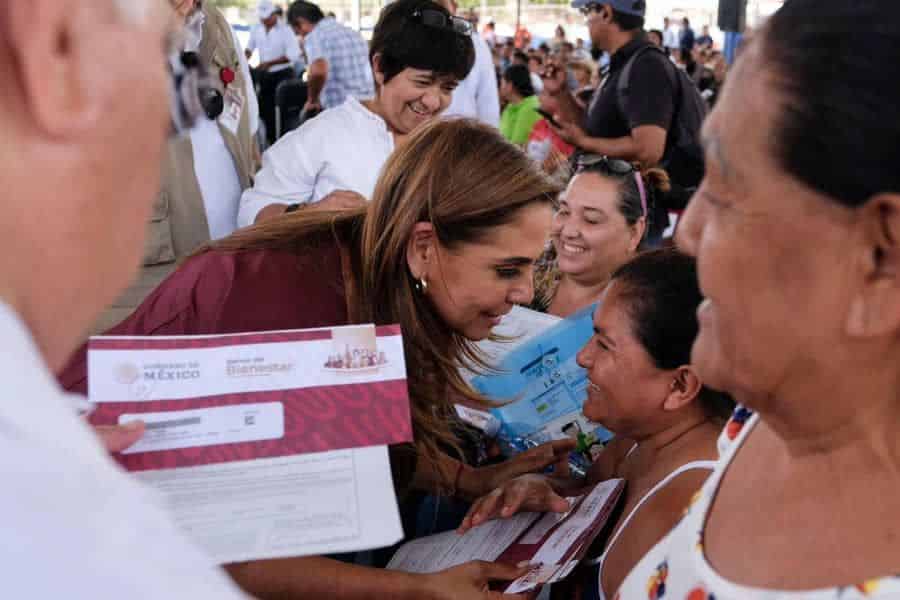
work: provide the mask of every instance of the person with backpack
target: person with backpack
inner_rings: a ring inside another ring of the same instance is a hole
[[[571,5],[584,13],[593,44],[611,55],[609,72],[587,106],[582,108],[566,87],[565,69],[553,64],[544,72],[544,88],[559,99],[560,135],[582,152],[602,155],[641,164],[642,169],[660,165],[669,173],[674,188],[652,219],[651,238],[657,238],[668,223],[667,209],[681,209],[703,177],[703,156],[698,134],[707,110],[697,88],[646,35],[644,29],[645,0],[574,0]]]

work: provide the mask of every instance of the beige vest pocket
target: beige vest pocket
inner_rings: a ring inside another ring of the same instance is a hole
[[[174,262],[176,258],[172,235],[169,207],[168,193],[163,192],[159,194],[155,203],[147,230],[147,237],[143,261],[143,266],[149,266]]]

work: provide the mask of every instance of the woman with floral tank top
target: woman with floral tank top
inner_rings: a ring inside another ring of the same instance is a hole
[[[704,130],[707,159],[706,178],[679,225],[678,244],[697,258],[699,282],[707,299],[698,311],[700,329],[690,360],[706,383],[731,393],[742,404],[725,430],[724,455],[680,523],[629,573],[617,594],[623,600],[819,600],[900,598],[900,370],[900,175],[895,156],[900,143],[900,86],[896,85],[900,55],[900,4],[894,0],[788,0],[745,47]]]

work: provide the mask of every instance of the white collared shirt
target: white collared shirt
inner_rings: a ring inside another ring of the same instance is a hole
[[[680,49],[680,34],[681,30],[680,27],[674,24],[671,24],[663,33],[663,46],[670,49]]]
[[[90,598],[94,600],[194,599],[211,598],[227,600],[245,597],[219,569],[175,527],[157,494],[120,469],[106,453],[89,427],[75,414],[73,398],[62,391],[46,367],[32,339],[17,315],[0,301],[0,379],[3,383],[0,404],[0,464],[4,492],[0,497],[0,528],[4,537],[0,549],[0,574],[4,598]]]
[[[268,30],[260,23],[251,28],[247,49],[251,51],[259,50],[260,62],[266,62],[286,56],[290,62],[272,66],[267,72],[272,73],[286,69],[293,68],[293,63],[299,59],[300,55],[299,41],[291,28],[279,21],[272,29]]]
[[[240,227],[252,224],[261,209],[273,203],[289,204],[318,202],[335,190],[355,191],[370,200],[383,165],[394,149],[394,140],[384,120],[366,108],[356,98],[350,97],[338,107],[326,111],[281,138],[263,154],[261,170],[257,173],[253,188],[246,190],[241,199],[238,221]]]
[[[472,39],[475,51],[475,62],[468,76],[459,83],[458,87],[454,90],[451,103],[445,112],[443,116],[460,116],[474,118],[494,127],[498,127],[500,120],[500,107],[497,77],[491,51],[486,42],[476,33],[472,33]]]

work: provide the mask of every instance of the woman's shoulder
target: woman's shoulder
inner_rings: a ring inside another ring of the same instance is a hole
[[[359,127],[370,121],[374,125],[385,127],[383,120],[369,110],[356,98],[349,97],[339,105],[324,111],[298,128],[297,132],[304,131],[306,136],[319,138],[327,135],[329,139],[337,135],[352,135],[355,139],[359,138]]]

